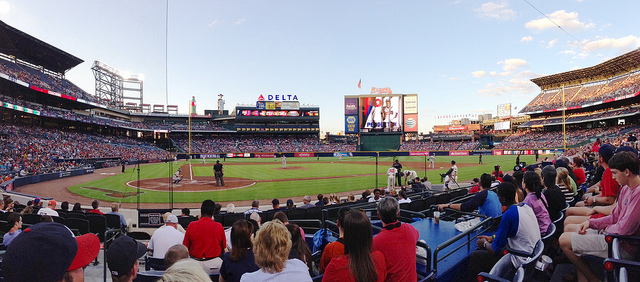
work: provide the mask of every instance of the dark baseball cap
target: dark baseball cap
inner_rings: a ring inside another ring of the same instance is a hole
[[[638,155],[638,150],[635,148],[628,146],[621,146],[614,152],[618,153],[624,151],[626,151],[634,153],[636,155]]]
[[[278,199],[276,198],[275,197],[272,201],[272,205],[279,205],[280,203]]]
[[[59,223],[38,223],[26,229],[9,244],[3,258],[2,267],[4,278],[8,281],[60,281],[64,276],[65,272],[75,270],[85,266],[92,262],[97,256],[100,250],[100,242],[97,236],[91,233],[76,237],[67,227]]]
[[[616,149],[615,146],[614,146],[610,144],[604,144],[600,146],[599,151],[600,156],[605,160],[607,160],[611,158],[614,154]]]
[[[142,243],[128,236],[122,236],[113,241],[107,250],[107,264],[113,276],[120,277],[130,272],[130,271],[134,266],[137,260],[147,252],[147,247]]]

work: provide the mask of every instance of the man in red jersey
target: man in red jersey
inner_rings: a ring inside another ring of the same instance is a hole
[[[199,220],[190,223],[186,231],[183,243],[189,250],[190,257],[200,262],[204,270],[209,274],[219,273],[222,262],[220,256],[224,253],[226,246],[226,239],[223,226],[212,219],[215,208],[215,202],[211,200],[204,200],[201,205],[201,216]]]
[[[385,281],[417,281],[416,264],[416,244],[419,237],[419,233],[414,227],[409,224],[404,224],[398,221],[398,217],[400,212],[399,205],[396,199],[392,197],[384,197],[379,202],[377,206],[378,217],[381,219],[384,229],[373,238],[373,249],[380,251],[385,255],[387,266],[387,276]]]

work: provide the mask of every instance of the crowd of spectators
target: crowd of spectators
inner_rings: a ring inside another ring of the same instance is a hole
[[[23,176],[41,173],[47,173],[67,170],[83,165],[83,159],[117,157],[121,158],[127,161],[150,160],[158,160],[170,158],[167,152],[148,143],[123,137],[111,135],[107,136],[45,128],[13,124],[0,123],[0,171],[4,174]]]
[[[279,135],[267,136],[245,135],[235,135],[233,136],[225,135],[207,137],[203,136],[196,136],[191,138],[191,153],[230,153],[235,152],[239,153],[262,152],[268,153],[285,152],[317,152],[356,151],[356,145],[343,143],[331,142],[322,142],[316,135]],[[180,151],[185,152],[189,151],[189,139],[184,137],[180,137],[173,139],[178,146]]]
[[[576,107],[604,101],[638,93],[640,90],[640,72],[635,72],[627,75],[621,76],[608,81],[597,82],[582,86],[569,87],[564,89],[565,107]],[[562,108],[562,103],[563,89],[555,89],[551,90],[546,90],[541,93],[521,111],[528,112],[548,110],[552,110]]]
[[[400,146],[399,151],[436,151],[440,150],[444,151],[465,150],[474,150],[480,145],[480,141],[449,142],[441,141],[443,142],[423,141],[409,141],[403,142]]]
[[[517,132],[507,137],[499,144],[494,147],[497,149],[518,149],[520,150],[534,148],[559,148],[563,147],[563,135],[561,131],[542,131],[526,130],[528,131]],[[588,140],[594,137],[603,137],[617,134],[629,126],[615,126],[613,127],[585,129],[568,129],[566,132],[567,146],[571,146]]]

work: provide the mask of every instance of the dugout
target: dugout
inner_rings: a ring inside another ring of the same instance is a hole
[[[402,133],[396,132],[398,133],[380,133],[360,134],[360,140],[359,151],[382,151],[397,150],[401,144]]]

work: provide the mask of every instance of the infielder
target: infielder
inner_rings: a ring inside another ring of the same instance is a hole
[[[281,157],[282,161],[282,168],[285,169],[286,169],[286,157],[283,153]]]
[[[404,185],[407,186],[408,179],[410,181],[416,180],[415,179],[418,177],[416,172],[412,170],[406,170],[402,173],[404,173]]]
[[[386,191],[390,193],[391,189],[395,189],[395,184],[397,169],[393,167],[390,167],[387,171],[388,179],[387,184]]]
[[[435,157],[434,155],[430,155],[429,158],[430,163],[429,164],[429,168],[435,168]]]

